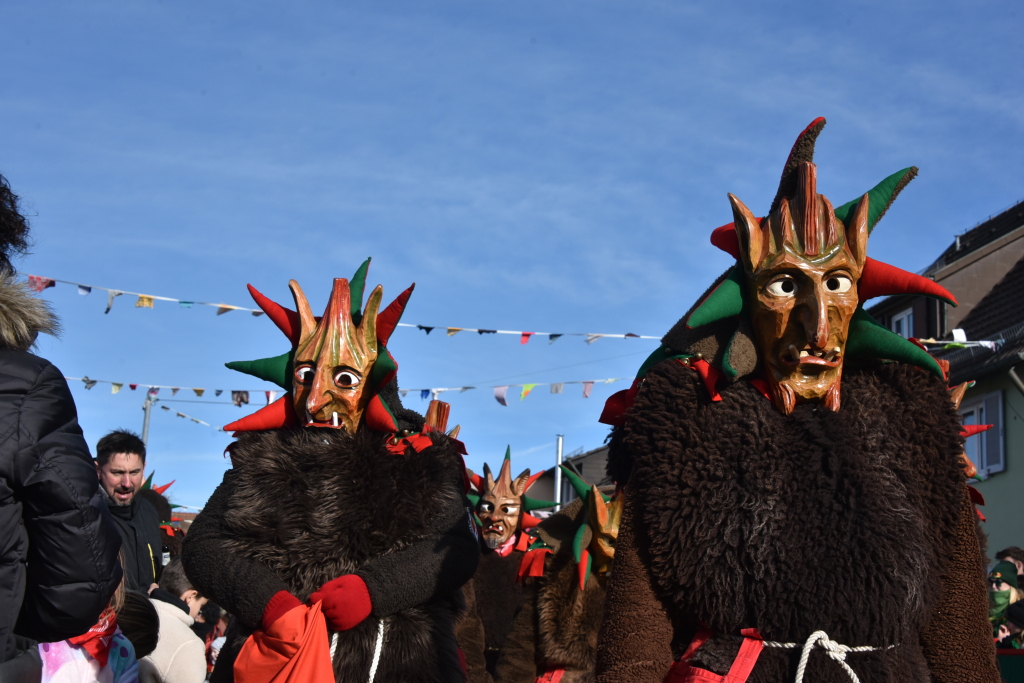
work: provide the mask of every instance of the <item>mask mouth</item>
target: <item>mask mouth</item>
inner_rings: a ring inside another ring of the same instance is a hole
[[[783,354],[781,359],[784,364],[794,367],[805,365],[817,366],[824,368],[834,368],[840,365],[842,358],[841,348],[837,346],[831,349],[813,349],[809,347],[798,349],[794,344],[790,344],[788,348]]]
[[[305,412],[305,426],[310,427],[316,427],[340,429],[344,429],[345,427],[344,422],[338,412],[332,412],[332,416],[329,420],[321,421],[316,420],[314,416],[307,409]]]
[[[503,523],[499,522],[493,522],[484,528],[482,534],[494,534],[500,536],[505,533],[505,527]]]

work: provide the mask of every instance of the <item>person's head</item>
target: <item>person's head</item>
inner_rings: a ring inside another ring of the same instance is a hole
[[[141,488],[144,474],[146,451],[145,445],[136,433],[126,430],[115,430],[99,440],[96,449],[96,466],[100,483],[109,499],[119,506],[127,506],[131,504],[135,496]]]
[[[997,563],[990,572],[988,578],[990,590],[997,591],[1010,591],[1011,588],[1018,588],[1017,571],[1016,567],[1013,563],[1004,560]]]
[[[1012,562],[1017,568],[1017,575],[1024,574],[1024,549],[1014,546],[1005,549],[996,554],[996,560]]]
[[[0,175],[0,270],[5,269],[14,270],[11,260],[13,256],[26,253],[29,246],[29,223],[22,213],[19,204],[19,197],[12,192],[7,179]]]
[[[162,571],[159,582],[159,587],[185,602],[188,607],[190,616],[194,619],[199,615],[201,609],[207,603],[208,598],[201,596],[198,591],[194,588],[185,573],[180,557],[173,559]]]
[[[121,607],[117,612],[117,623],[123,634],[133,645],[137,659],[141,659],[154,651],[157,645],[159,629],[159,618],[155,608],[148,597],[144,594],[134,591],[126,591]]]

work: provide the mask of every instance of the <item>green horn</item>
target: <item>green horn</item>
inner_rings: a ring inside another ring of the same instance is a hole
[[[227,368],[251,375],[263,380],[271,382],[285,389],[290,389],[292,385],[291,372],[294,352],[290,351],[279,356],[249,361],[239,361],[229,362],[225,364]]]
[[[570,482],[577,494],[578,498],[585,500],[590,490],[590,486],[585,482],[579,476],[563,465],[558,466]]]

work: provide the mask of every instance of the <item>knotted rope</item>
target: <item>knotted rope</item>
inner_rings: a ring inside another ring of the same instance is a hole
[[[826,632],[820,630],[811,634],[804,643],[796,674],[794,683],[803,683],[806,666],[811,652],[816,647],[823,649],[828,656],[842,667],[853,683],[861,683],[855,671],[845,662],[847,654],[891,649],[896,646],[881,648],[870,646],[862,646],[852,647],[844,645],[830,639]],[[783,643],[765,640],[764,643],[765,647],[785,649],[793,649],[801,646],[797,643]]]

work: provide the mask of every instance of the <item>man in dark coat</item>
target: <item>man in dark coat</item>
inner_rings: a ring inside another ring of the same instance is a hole
[[[432,402],[426,419],[401,407],[394,378],[398,368],[385,347],[411,289],[377,315],[383,290],[378,285],[361,311],[368,260],[351,280],[336,279],[325,314],[315,319],[297,282],[290,282],[298,311],[288,310],[251,289],[258,304],[291,341],[292,350],[276,358],[228,364],[233,368],[270,380],[289,390],[279,401],[224,428],[240,434],[229,450],[233,466],[191,526],[183,545],[182,563],[196,588],[236,617],[210,680],[226,681],[267,672],[265,639],[287,638],[283,624],[312,624],[313,634],[282,667],[302,657],[312,658],[320,671],[331,666],[338,681],[375,680],[379,683],[461,683],[463,676],[453,626],[462,603],[459,589],[477,568],[478,552],[465,497],[462,445],[445,431],[447,404]]]
[[[0,681],[30,680],[41,664],[34,641],[54,642],[81,634],[94,625],[120,581],[121,571],[117,558],[120,540],[99,492],[88,448],[77,420],[76,406],[61,372],[47,361],[28,352],[40,332],[54,334],[59,326],[49,307],[15,279],[9,256],[24,249],[28,227],[17,210],[17,198],[0,175],[0,435],[0,580]]]
[[[625,489],[624,509],[598,648],[597,679],[600,683],[686,683],[715,680],[757,683],[881,681],[913,683],[996,683],[999,679],[988,616],[981,552],[963,464],[961,426],[940,365],[917,345],[877,324],[862,307],[873,296],[914,292],[956,302],[937,283],[866,257],[868,234],[917,169],[908,168],[889,177],[861,198],[835,208],[816,191],[815,140],[825,121],[819,118],[796,140],[768,215],[760,219],[730,194],[735,222],[716,230],[711,241],[738,260],[664,339],[629,390],[610,399],[601,421],[616,425],[609,453],[609,472]]]
[[[96,470],[109,509],[123,540],[124,566],[127,589],[147,592],[157,582],[162,565],[162,544],[160,530],[160,517],[151,503],[137,495],[143,486],[146,452],[145,445],[137,435],[127,430],[115,430],[99,440],[96,449]]]

